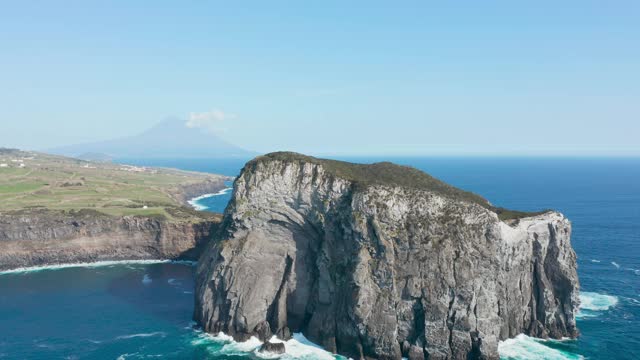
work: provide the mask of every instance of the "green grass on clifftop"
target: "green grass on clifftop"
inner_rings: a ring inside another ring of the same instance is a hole
[[[495,207],[480,195],[457,188],[433,177],[424,172],[412,167],[400,165],[389,162],[382,162],[370,164],[361,164],[325,159],[321,159],[292,152],[274,152],[256,158],[245,165],[250,167],[260,162],[276,160],[290,162],[303,162],[322,165],[327,171],[339,177],[353,182],[360,186],[380,185],[399,186],[409,188],[431,191],[453,199],[474,203],[497,213],[501,220],[508,220],[537,215],[549,211],[533,212],[516,211]]]
[[[107,215],[118,216],[141,216],[183,220],[201,217],[208,215],[182,209],[185,205],[181,196],[183,187],[206,182],[222,182],[224,177],[216,175],[161,168],[140,167],[100,162],[93,162],[41,153],[0,148],[0,212],[22,212],[32,210],[73,211],[91,209]]]

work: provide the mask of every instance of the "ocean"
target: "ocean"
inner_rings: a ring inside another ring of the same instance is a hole
[[[501,343],[500,350],[502,359],[640,359],[640,190],[640,158],[342,158],[349,161],[364,162],[388,160],[418,168],[451,184],[484,196],[496,205],[522,210],[556,209],[564,213],[573,223],[572,243],[578,256],[582,306],[577,323],[582,335],[578,340],[544,341],[521,336]],[[187,263],[137,263],[133,262],[53,268],[0,274],[0,359],[247,359],[259,357],[254,352],[257,342],[235,343],[223,335],[211,336],[194,329],[192,323],[194,266]],[[175,167],[190,170],[236,175],[244,164],[239,160],[193,160],[175,159],[157,160],[119,159],[130,164]],[[287,343],[286,359],[334,359],[332,355],[308,342],[301,333]],[[195,200],[192,204],[203,211],[222,211],[232,194],[228,191]]]

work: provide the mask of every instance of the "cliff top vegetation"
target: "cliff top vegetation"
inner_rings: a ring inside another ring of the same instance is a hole
[[[224,177],[216,175],[162,168],[141,167],[101,162],[95,162],[35,152],[4,149],[0,153],[0,212],[30,211],[37,210],[76,211],[86,209],[91,209],[107,215],[120,216],[148,216],[182,220],[207,216],[183,206],[182,189],[191,185],[205,183],[222,183]]]
[[[454,187],[422,171],[412,167],[400,165],[389,162],[381,162],[369,164],[362,164],[333,160],[317,158],[293,152],[274,152],[256,158],[248,163],[245,167],[251,167],[260,162],[269,161],[303,162],[322,165],[326,171],[346,180],[353,182],[357,185],[365,187],[373,185],[382,185],[397,186],[430,191],[454,199],[474,203],[497,213],[501,220],[512,220],[541,214],[550,210],[532,212],[516,211],[494,206],[488,200],[477,194]]]

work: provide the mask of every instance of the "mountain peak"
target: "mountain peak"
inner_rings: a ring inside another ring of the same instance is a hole
[[[48,152],[68,156],[76,156],[86,153],[99,153],[108,155],[114,158],[129,158],[133,157],[146,158],[210,158],[233,157],[253,157],[255,153],[245,150],[222,139],[206,129],[194,127],[188,127],[185,121],[176,117],[169,117],[137,135],[104,141],[65,146],[48,150]]]

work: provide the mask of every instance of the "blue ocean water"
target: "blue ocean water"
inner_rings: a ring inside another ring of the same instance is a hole
[[[222,190],[217,193],[211,194],[207,194],[197,197],[193,199],[189,200],[189,205],[190,204],[197,210],[203,210],[220,213],[224,212],[225,208],[229,201],[231,197],[232,193],[232,189],[233,183],[229,181],[230,182],[225,182],[226,188]]]
[[[640,158],[551,159],[525,158],[347,158],[357,162],[388,160],[416,167],[458,187],[481,194],[497,205],[524,210],[553,208],[563,212],[573,223],[572,243],[578,255],[583,305],[578,323],[582,336],[576,341],[540,341],[521,336],[500,344],[503,359],[640,359],[640,192]],[[158,357],[173,359],[244,359],[257,357],[251,352],[257,344],[234,344],[223,338],[211,338],[192,329],[190,323],[192,310],[193,268],[182,264],[133,264],[102,267],[86,267],[0,275],[0,359],[23,359],[27,358],[128,359]],[[237,175],[244,161],[196,160],[148,161],[129,159],[130,164],[165,166]],[[331,358],[328,354],[305,344],[303,338],[286,348],[297,349],[286,358]],[[210,211],[221,211],[231,194],[227,194],[201,199],[196,202]]]

